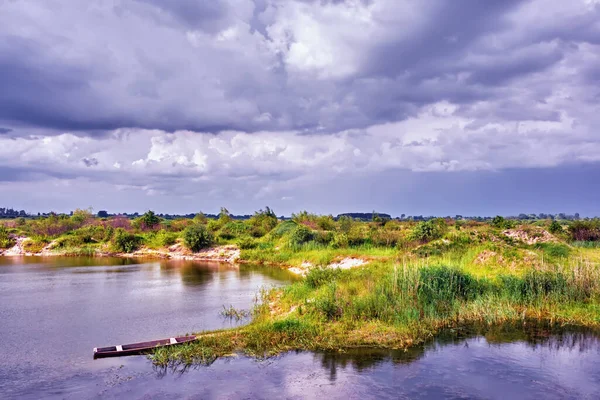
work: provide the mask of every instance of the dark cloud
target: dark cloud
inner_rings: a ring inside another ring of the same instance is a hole
[[[125,127],[168,130],[190,129],[194,131],[320,129],[324,133],[401,120],[414,115],[422,106],[444,100],[465,105],[484,100],[507,100],[504,86],[544,71],[562,62],[568,52],[584,51],[576,43],[599,43],[598,7],[546,24],[520,25],[514,15],[530,2],[523,0],[464,0],[449,2],[430,0],[413,4],[415,17],[397,22],[405,3],[377,1],[350,2],[315,0],[300,1],[320,28],[321,40],[306,43],[300,27],[310,28],[290,1],[271,0],[215,1],[176,0],[172,1],[138,0],[92,10],[75,2],[65,2],[59,9],[22,2],[2,3],[0,38],[0,121],[59,130],[100,132]],[[340,26],[325,23],[322,8],[371,6],[378,35],[345,38],[353,22],[340,20]],[[34,28],[27,36],[10,29],[10,21]],[[296,41],[309,52],[293,59],[288,53]],[[67,28],[75,16],[90,34]],[[597,80],[597,70],[581,65],[589,82]],[[532,86],[530,100],[542,100],[544,95]],[[349,73],[338,71],[352,63]],[[334,64],[326,64],[331,56]]]
[[[100,163],[99,162],[96,158],[91,157],[89,158],[83,158],[82,161],[85,165],[87,167],[91,167],[96,166]]]
[[[91,3],[72,0],[47,0],[43,2],[0,2],[0,182],[25,188],[51,181],[69,194],[96,185],[111,193],[123,190],[134,197],[153,196],[175,202],[169,194],[217,202],[230,198],[238,204],[263,203],[265,199],[294,197],[285,203],[287,208],[306,200],[295,193],[315,187],[324,195],[333,178],[351,181],[357,176],[357,190],[373,193],[370,185],[383,183],[389,171],[406,171],[395,176],[412,185],[414,171],[441,171],[439,180],[450,171],[500,171],[517,167],[556,168],[570,163],[593,164],[600,161],[600,139],[597,134],[600,69],[600,5],[586,0],[459,0],[455,1],[339,0],[120,0]],[[341,186],[340,197],[351,199],[349,186]],[[482,174],[487,182],[495,181],[488,172]]]

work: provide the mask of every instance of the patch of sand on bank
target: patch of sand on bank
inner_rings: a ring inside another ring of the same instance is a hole
[[[20,236],[18,237],[13,237],[16,243],[13,247],[4,250],[0,249],[0,256],[44,256],[55,255],[52,251],[53,242],[47,245],[39,252],[34,253],[26,251],[24,246],[25,242],[32,240],[27,237]]]
[[[530,232],[524,230],[516,229],[511,229],[503,231],[504,235],[513,239],[518,240],[530,245],[538,243],[543,243],[556,241],[556,238],[546,231],[542,229],[537,230]]]
[[[358,258],[351,257],[347,257],[338,262],[331,263],[325,267],[331,269],[340,269],[344,270],[359,267],[369,263],[368,261]],[[315,266],[309,262],[303,262],[300,267],[292,267],[287,270],[297,275],[303,276],[307,275],[309,270]]]
[[[196,253],[192,252],[179,243],[164,249],[151,249],[143,247],[131,253],[115,253],[105,249],[97,249],[94,255],[98,257],[149,258],[173,259],[184,260],[211,261],[233,263],[237,261],[240,256],[240,249],[233,245],[219,246],[204,249]],[[11,248],[4,250],[0,250],[0,256],[62,256],[66,255],[59,250],[54,250],[55,242],[48,244],[39,253],[31,253],[26,251],[24,247],[24,243],[32,239],[25,237],[15,237],[16,244]]]

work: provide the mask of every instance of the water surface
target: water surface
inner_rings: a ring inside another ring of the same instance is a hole
[[[92,348],[97,347],[156,339],[187,333],[233,326],[237,323],[219,315],[224,305],[247,309],[252,307],[255,296],[261,288],[286,283],[292,278],[286,271],[215,263],[204,263],[177,261],[136,261],[124,259],[62,258],[12,258],[0,257],[0,356],[0,393],[11,396],[36,395],[53,389],[57,380],[92,372],[96,373],[124,363],[123,359],[92,360]]]
[[[240,356],[218,360],[210,366],[182,370],[157,369],[143,356],[92,360],[92,347],[168,337],[183,333],[230,326],[236,323],[220,317],[223,305],[249,309],[260,287],[285,284],[293,279],[287,272],[276,269],[187,262],[139,262],[117,259],[0,259],[0,398],[74,398],[168,398],[231,399],[244,398],[298,398],[363,399],[367,398],[476,399],[600,399],[600,342],[595,334],[580,330],[549,330],[535,326],[501,327],[475,332],[451,332],[426,345],[403,351],[364,350],[338,354],[299,352],[259,361]]]

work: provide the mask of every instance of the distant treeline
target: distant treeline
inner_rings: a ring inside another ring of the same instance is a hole
[[[349,217],[357,220],[368,221],[375,219],[389,220],[393,219],[405,221],[426,221],[441,217],[446,219],[463,220],[471,220],[484,222],[493,220],[494,216],[465,216],[461,215],[447,216],[434,216],[412,215],[402,214],[396,217],[386,213],[374,212],[369,213],[355,212],[339,214],[333,218],[337,220],[342,217]],[[569,214],[564,213],[552,214],[543,213],[535,214],[528,214],[522,213],[514,216],[505,216],[506,219],[519,220],[547,220],[545,219],[574,221],[581,219],[579,213]],[[60,215],[72,215],[72,212],[68,214],[55,213],[51,212],[43,213],[28,213],[24,210],[19,210],[8,208],[0,208],[0,218],[16,218],[21,217],[28,218],[45,217],[53,214]],[[122,216],[133,219],[138,218],[141,214],[137,212],[133,213],[110,213],[102,209],[95,214],[101,218],[105,218],[117,216]],[[168,220],[185,218],[193,219],[198,213],[190,213],[188,214],[155,214],[158,216]],[[253,215],[236,215],[230,214],[231,218],[237,220],[249,220]],[[219,214],[203,214],[210,219],[215,219],[219,218]],[[290,217],[280,216],[279,219],[284,220],[291,219]]]

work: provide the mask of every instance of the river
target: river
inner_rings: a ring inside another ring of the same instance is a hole
[[[474,334],[452,335],[406,351],[365,350],[340,354],[299,352],[259,361],[243,357],[220,359],[210,366],[175,371],[154,368],[145,356],[92,360],[92,348],[168,337],[189,332],[229,327],[239,323],[222,317],[220,312],[226,305],[249,310],[258,291],[263,287],[286,284],[296,278],[285,271],[270,268],[189,262],[64,258],[0,258],[0,397],[8,399],[165,398],[313,398],[325,396],[332,399],[375,398],[464,398],[527,399],[600,398],[600,342],[597,337],[583,331],[546,332],[499,330],[481,335]]]

